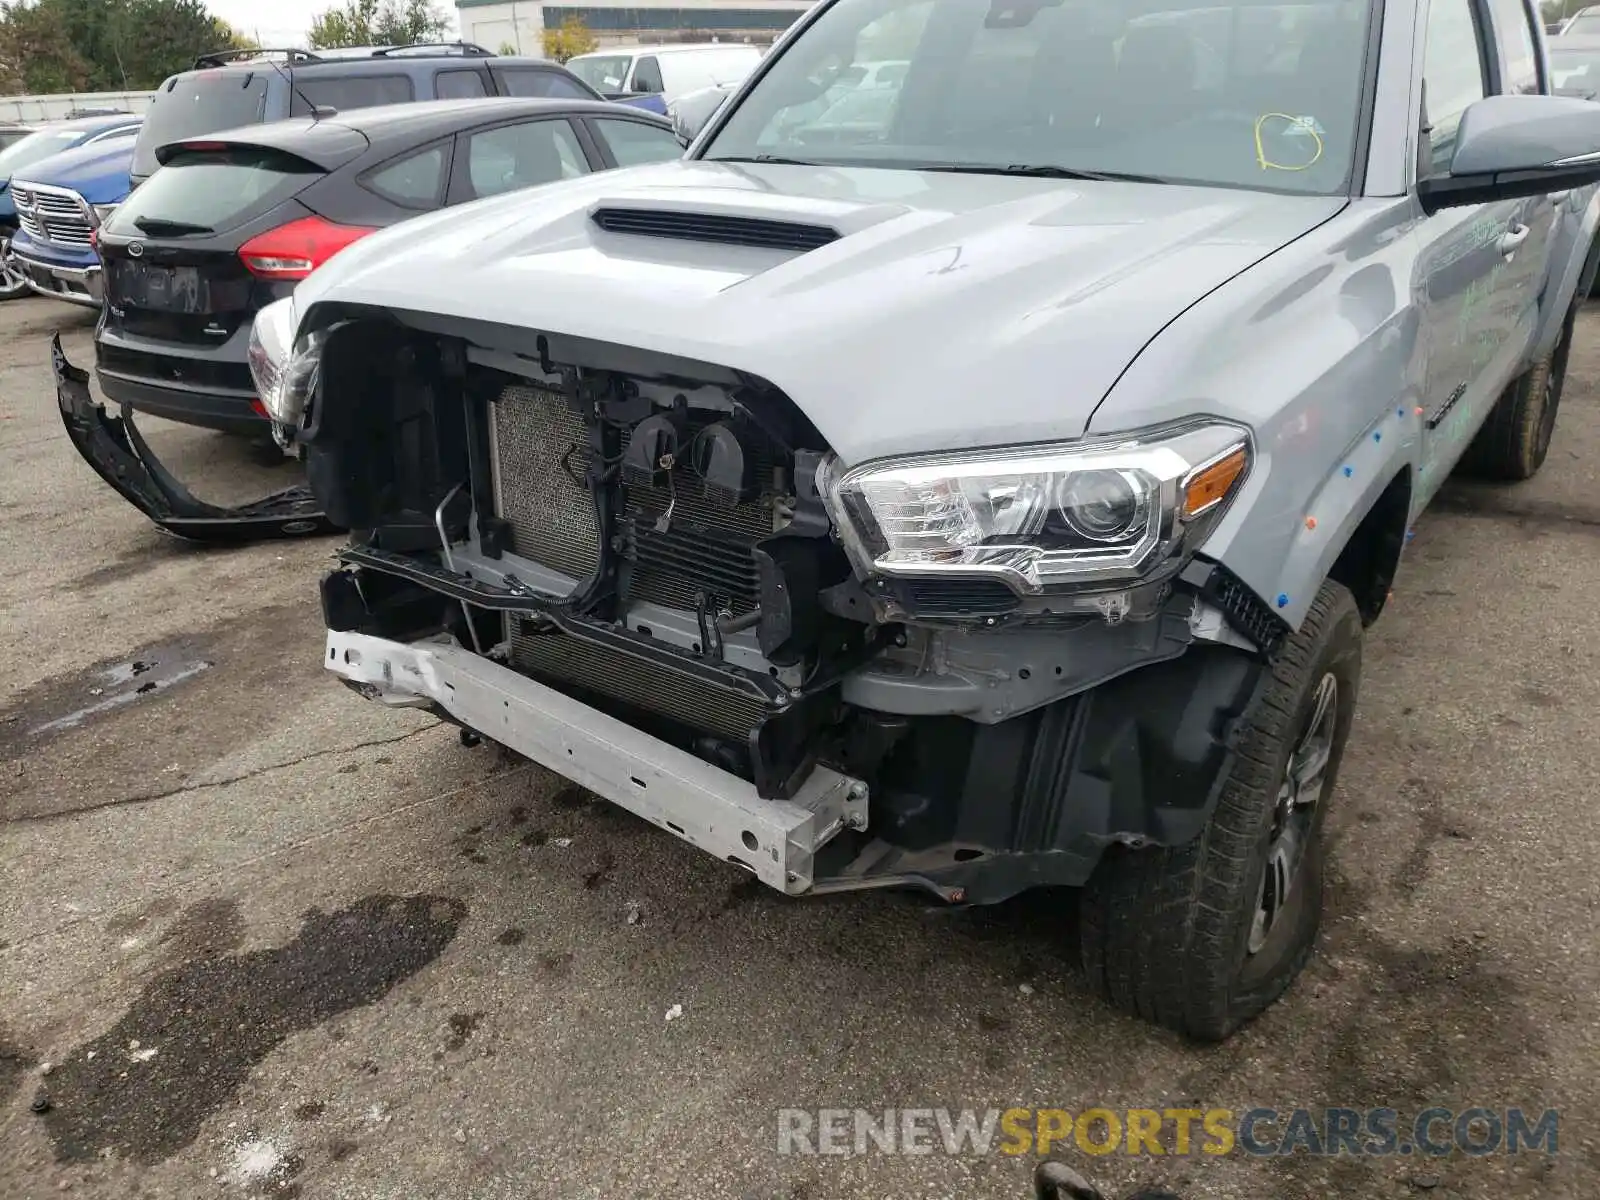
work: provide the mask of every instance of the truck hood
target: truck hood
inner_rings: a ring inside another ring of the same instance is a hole
[[[305,321],[321,301],[380,306],[577,336],[721,365],[765,378],[796,402],[847,464],[889,454],[1079,437],[1096,406],[1142,348],[1189,305],[1340,211],[1345,198],[1297,197],[1219,188],[903,171],[681,161],[587,177],[434,214],[364,239],[300,284],[297,307]],[[827,228],[839,235],[816,249],[773,248],[706,239],[730,218]],[[607,232],[593,214],[619,208],[676,226],[674,237]]]
[[[77,192],[91,203],[100,204],[119,202],[129,193],[129,175],[133,154],[133,138],[114,142],[84,145],[67,150],[19,170],[13,182],[24,187],[30,184],[67,188]]]

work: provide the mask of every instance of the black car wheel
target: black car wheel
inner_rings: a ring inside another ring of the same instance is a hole
[[[1200,1040],[1221,1040],[1279,999],[1308,961],[1321,922],[1324,865],[1323,827],[1358,695],[1363,628],[1356,602],[1346,587],[1325,582],[1303,623],[1279,652],[1265,690],[1238,736],[1234,765],[1204,832],[1188,845],[1123,851],[1103,860],[1082,897],[1081,948],[1088,980],[1117,1007]]]

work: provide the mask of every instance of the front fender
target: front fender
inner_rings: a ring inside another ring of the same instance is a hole
[[[1394,477],[1411,466],[1422,436],[1420,320],[1410,297],[1417,243],[1411,233],[1415,215],[1406,202],[1363,201],[1208,296],[1162,332],[1128,369],[1090,423],[1097,433],[1147,426],[1203,413],[1245,424],[1255,433],[1256,458],[1240,492],[1199,550],[1202,557],[1221,564],[1291,628],[1299,628],[1325,576],[1355,529]]]

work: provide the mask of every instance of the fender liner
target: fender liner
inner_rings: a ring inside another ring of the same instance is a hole
[[[895,886],[920,886],[956,903],[988,904],[1039,886],[1080,886],[1087,882],[1108,846],[1186,845],[1202,833],[1233,770],[1237,744],[1272,676],[1265,657],[1227,646],[1196,644],[1180,657],[1144,667],[1020,717],[983,727],[954,717],[920,719],[886,765],[874,791],[873,840],[835,874],[819,871],[812,888],[820,892]]]
[[[197,499],[161,464],[136,427],[126,404],[118,417],[110,416],[91,394],[88,373],[67,361],[58,333],[51,340],[51,358],[60,413],[70,442],[104,481],[163,530],[184,539],[209,543],[230,543],[326,535],[342,531],[323,512],[308,487],[303,485],[278,491],[250,504],[223,508]]]

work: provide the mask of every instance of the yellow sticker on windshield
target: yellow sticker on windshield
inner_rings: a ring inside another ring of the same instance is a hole
[[[1323,155],[1324,149],[1321,127],[1314,117],[1274,112],[1263,114],[1257,118],[1254,128],[1254,139],[1258,166],[1263,170],[1304,171],[1315,165]],[[1306,161],[1286,163],[1275,161],[1267,156],[1264,141],[1264,131],[1270,122],[1283,121],[1282,134],[1300,149],[1310,151]],[[1309,139],[1309,146],[1297,145]]]

